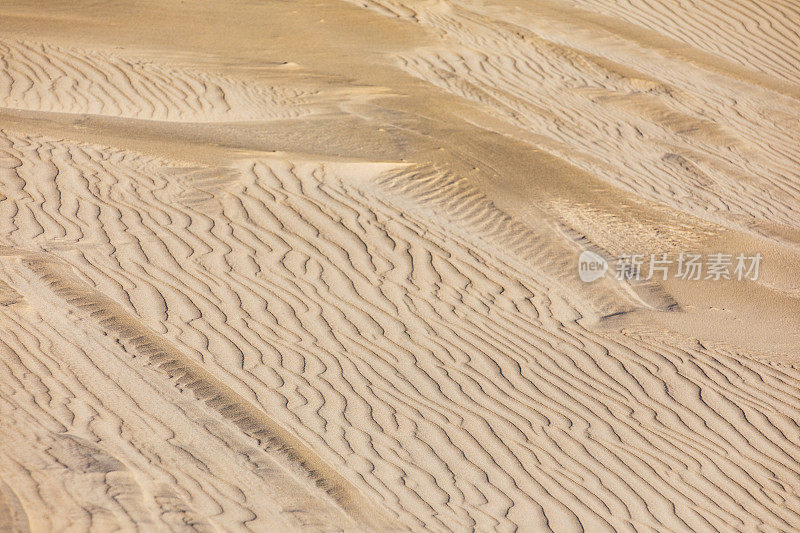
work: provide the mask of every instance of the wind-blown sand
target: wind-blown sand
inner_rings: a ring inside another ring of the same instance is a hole
[[[800,528],[800,7],[790,1],[489,0],[145,1],[7,3],[0,7],[0,531],[198,530],[203,531],[792,531]],[[577,276],[578,255],[586,249],[608,258],[631,253],[762,253],[764,260],[758,280],[618,281],[612,274],[588,284]]]

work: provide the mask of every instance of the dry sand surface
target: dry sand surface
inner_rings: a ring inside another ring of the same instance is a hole
[[[265,0],[7,1],[0,3],[0,531],[800,531],[800,3],[793,0]],[[758,279],[617,279],[613,270],[594,282],[580,281],[577,256],[586,249],[609,261],[627,254],[759,253],[763,258]]]

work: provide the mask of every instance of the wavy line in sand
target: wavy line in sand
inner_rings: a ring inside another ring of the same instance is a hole
[[[794,84],[800,84],[800,66],[797,61],[797,44],[800,40],[800,8],[795,2],[784,0],[723,0],[712,2],[689,0],[661,0],[657,2],[645,0],[617,0],[613,1],[577,0],[576,6],[608,15],[654,30],[680,41]]]
[[[310,531],[389,530],[395,527],[294,436],[273,422],[269,416],[180,354],[176,348],[144,326],[119,305],[77,279],[69,266],[46,254],[2,248],[2,275],[21,290],[11,308],[1,310],[4,335],[0,347],[0,371],[5,385],[25,384],[23,389],[0,400],[0,412],[5,414],[2,443],[15,468],[0,459],[0,469],[9,474],[29,505],[52,511],[33,516],[36,529],[93,527],[108,529],[158,524],[169,529],[185,527],[201,531],[248,529],[248,525],[271,530],[295,526]],[[20,520],[19,509],[11,508],[11,517]],[[24,441],[26,452],[11,452]],[[191,394],[169,393],[170,386]],[[163,434],[171,435],[163,440],[152,433]],[[220,415],[210,415],[204,404]],[[226,509],[224,517],[213,509]],[[150,418],[142,429],[141,418]]]
[[[140,60],[133,60],[102,51],[88,51],[42,43],[0,40],[0,107],[47,112],[105,115],[149,120],[194,122],[247,121],[292,118],[310,113],[313,94],[302,90],[242,81],[187,68],[181,68]]]
[[[574,296],[511,252],[503,252],[473,233],[474,221],[485,218],[487,236],[501,220],[467,189],[456,200],[438,199],[430,192],[453,181],[446,173],[419,177],[432,187],[408,186],[410,167],[387,175],[387,165],[254,160],[218,171],[225,179],[213,184],[188,168],[128,152],[8,134],[3,144],[0,234],[7,246],[52,254],[70,265],[84,282],[113,300],[214,378],[291,430],[369,500],[386,509],[402,526],[417,530],[506,529],[621,531],[649,528],[678,530],[789,529],[800,520],[800,375],[795,368],[765,364],[731,350],[717,350],[658,334],[638,335],[598,330],[584,322]]]
[[[712,72],[646,42],[633,42],[604,28],[584,26],[555,11],[527,18],[500,11],[482,12],[479,7],[426,2],[381,0],[370,2],[355,2],[436,30],[448,40],[447,46],[424,48],[400,54],[398,62],[402,69],[455,95],[480,104],[483,109],[534,135],[522,138],[588,172],[648,200],[655,201],[721,225],[781,236],[767,228],[765,221],[797,229],[796,211],[800,210],[800,121],[800,106],[796,100],[750,83]]]
[[[364,502],[358,491],[335,470],[320,460],[317,454],[291,433],[278,424],[262,409],[258,408],[193,361],[181,353],[179,349],[147,328],[120,305],[74,276],[70,267],[53,261],[52,257],[23,253],[21,260],[23,265],[39,279],[59,298],[77,309],[121,345],[124,352],[136,358],[141,358],[165,374],[179,389],[191,391],[195,396],[235,425],[245,434],[255,439],[270,452],[285,456],[291,464],[297,465],[304,474],[327,492],[357,523],[347,525],[352,529],[358,525],[383,530],[393,529],[389,520],[382,516],[379,510]],[[0,250],[0,255],[15,254],[14,250]]]

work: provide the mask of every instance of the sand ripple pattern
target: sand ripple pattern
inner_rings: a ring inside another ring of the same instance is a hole
[[[231,79],[219,75],[140,60],[131,60],[108,53],[75,49],[40,43],[0,41],[0,107],[47,112],[91,114],[164,121],[205,122],[291,118],[309,113],[308,100],[312,95],[297,89],[267,86],[262,84]]]
[[[712,2],[693,0],[617,0],[612,2],[596,0],[578,0],[575,5],[607,15],[618,17],[643,27],[653,29],[667,36],[796,85],[800,84],[800,66],[797,53],[800,40],[800,6],[792,0],[724,0]]]
[[[213,479],[219,468],[249,466],[232,458],[243,445],[207,435],[215,424],[169,429],[198,411],[227,426],[231,439],[247,439],[225,415],[257,409],[285,428],[357,491],[349,507],[323,484],[333,504],[316,494],[321,509],[344,509],[343,529],[358,500],[384,510],[403,528],[438,531],[499,530],[547,531],[736,530],[788,531],[800,521],[800,372],[688,342],[596,331],[585,322],[574,299],[514,255],[482,238],[502,216],[465,189],[463,198],[438,202],[433,187],[408,187],[409,175],[423,170],[388,165],[261,159],[220,170],[154,159],[135,153],[6,133],[0,139],[0,242],[5,248],[3,301],[27,321],[3,319],[0,365],[8,391],[2,395],[2,439],[38,443],[25,449],[3,446],[0,477],[13,480],[18,500],[38,504],[62,483],[41,467],[47,457],[78,466],[109,499],[67,518],[117,524],[127,515],[164,517],[158,505],[191,515],[194,528],[238,515],[241,526],[271,516],[254,494],[264,483],[255,479],[237,489]],[[171,387],[145,394],[168,375],[181,376],[193,364],[235,393],[239,405],[213,412]],[[146,350],[136,328],[147,328],[184,355],[165,366],[136,366],[144,381],[110,387],[133,361],[119,352],[122,344],[138,359]],[[162,492],[168,453],[192,458],[167,486],[182,486],[180,494]],[[147,426],[165,439],[164,450],[137,449]],[[134,322],[122,322],[100,299],[111,298]],[[302,464],[293,470],[300,486],[316,485]],[[100,379],[92,397],[69,390]],[[53,510],[53,520],[80,508],[80,494],[74,506]],[[152,420],[161,409],[176,411],[172,422]],[[452,177],[430,174],[419,179],[447,184]],[[86,289],[70,293],[76,278]],[[120,504],[140,506],[123,514]],[[204,453],[206,442],[222,448]]]
[[[796,214],[800,207],[800,105],[797,100],[757,85],[714,72],[654,46],[590,26],[581,26],[559,11],[518,19],[508,13],[485,13],[453,3],[377,1],[355,3],[434,29],[447,39],[448,46],[423,48],[397,58],[402,69],[459,97],[467,99],[523,130],[519,136],[583,169],[648,200],[655,201],[715,223],[769,234],[765,222],[797,229],[800,225]],[[626,7],[631,15],[640,10]]]

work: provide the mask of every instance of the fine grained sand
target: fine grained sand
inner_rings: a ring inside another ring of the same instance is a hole
[[[220,530],[477,531],[790,531],[800,529],[800,9],[791,0],[326,0],[322,2],[151,1],[6,2],[0,9],[0,531]],[[577,255],[587,249],[609,258],[628,253],[760,252],[765,258],[758,281],[579,281]]]

